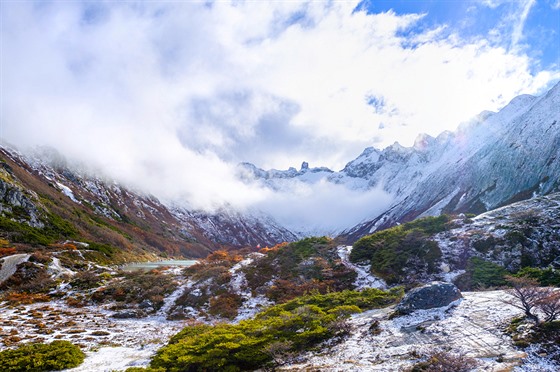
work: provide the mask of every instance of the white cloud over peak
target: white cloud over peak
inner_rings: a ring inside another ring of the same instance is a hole
[[[0,136],[4,139],[22,146],[51,145],[62,153],[104,170],[108,175],[168,199],[186,198],[194,207],[207,207],[224,202],[242,206],[263,201],[265,190],[249,190],[235,178],[232,166],[243,160],[265,167],[287,168],[305,161],[338,169],[368,146],[383,147],[397,140],[409,146],[420,131],[435,135],[487,109],[496,110],[520,93],[538,93],[560,76],[557,71],[533,71],[533,61],[521,51],[475,39],[467,39],[447,29],[445,23],[429,29],[417,27],[426,14],[399,15],[392,11],[377,14],[355,11],[356,2],[287,2],[219,1],[215,2],[118,2],[91,3],[73,2],[5,2],[2,11],[2,92]],[[514,42],[520,41],[524,23],[518,23],[512,35]]]

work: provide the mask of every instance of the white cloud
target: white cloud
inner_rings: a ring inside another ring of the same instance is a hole
[[[355,2],[283,2],[222,1],[207,3],[198,2],[94,3],[68,2],[14,2],[2,4],[2,99],[0,136],[21,146],[51,145],[67,156],[85,161],[122,181],[147,190],[167,199],[186,198],[194,207],[211,207],[224,201],[240,206],[262,203],[267,191],[248,189],[236,180],[231,166],[240,161],[251,161],[262,167],[284,168],[306,161],[339,169],[367,146],[385,146],[397,140],[409,146],[420,131],[435,135],[486,109],[497,110],[517,94],[541,92],[558,74],[557,70],[532,73],[532,61],[519,51],[495,47],[482,40],[466,41],[456,34],[444,35],[445,24],[422,32],[414,27],[426,15],[369,14],[354,11]],[[339,194],[343,191],[322,186],[320,199],[326,201],[328,192]],[[382,104],[374,107],[367,104],[368,97],[377,97]],[[360,199],[349,193],[349,203]]]
[[[526,0],[520,3],[520,12],[518,16],[518,21],[514,25],[512,35],[512,39],[511,44],[514,49],[519,47],[519,43],[523,36],[523,31],[527,18],[532,7],[536,4],[536,0]]]
[[[388,208],[392,200],[391,196],[380,189],[373,189],[368,191],[360,190],[351,190],[342,185],[329,183],[325,179],[311,185],[302,182],[290,183],[279,191],[271,192],[255,205],[259,209],[272,215],[283,225],[296,232],[305,232],[317,235],[329,234],[334,236],[346,229],[359,223],[368,218],[375,217]]]

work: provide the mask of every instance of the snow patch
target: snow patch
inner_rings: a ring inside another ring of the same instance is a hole
[[[56,182],[56,184],[59,188],[63,194],[70,198],[70,199],[76,203],[80,204],[81,202],[76,199],[72,190],[68,187],[59,182]]]
[[[350,262],[349,257],[353,247],[351,246],[339,246],[337,249],[337,253],[340,258],[343,265],[356,272],[357,274],[356,280],[353,283],[357,290],[360,290],[366,288],[373,288],[386,289],[387,285],[382,279],[377,277],[370,274],[369,269],[366,265],[357,265]]]

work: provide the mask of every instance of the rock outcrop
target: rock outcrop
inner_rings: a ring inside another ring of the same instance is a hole
[[[462,298],[462,294],[454,284],[441,282],[433,282],[424,286],[413,289],[407,293],[401,302],[396,307],[397,312],[404,315],[412,313],[416,310],[436,308],[446,306],[459,299]]]

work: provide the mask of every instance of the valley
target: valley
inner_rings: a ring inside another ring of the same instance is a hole
[[[391,204],[379,214],[374,206],[363,204],[365,218],[358,225],[342,224],[325,236],[312,236],[322,229],[316,225],[297,229],[258,207],[238,210],[227,204],[211,211],[191,209],[186,204],[158,198],[94,174],[50,152],[24,154],[6,145],[0,151],[0,356],[28,344],[69,341],[85,353],[85,361],[70,372],[109,371],[240,370],[415,371],[426,363],[436,363],[438,358],[469,366],[476,371],[557,371],[560,364],[559,334],[560,230],[559,132],[554,129],[560,114],[560,84],[541,97],[519,96],[498,113],[484,113],[454,133],[443,133],[435,139],[422,134],[411,149],[395,144],[383,150],[369,148],[337,173],[324,167],[312,168],[304,162],[300,170],[263,170],[246,162],[237,167],[237,178],[252,188],[280,194],[298,187],[321,185],[358,193],[381,192],[390,195]],[[464,296],[442,307],[422,308],[406,315],[399,313],[397,305],[415,290],[433,282],[452,283]],[[533,325],[511,297],[517,279],[538,288],[557,288],[546,298],[553,311],[536,301],[530,315],[548,320]]]

